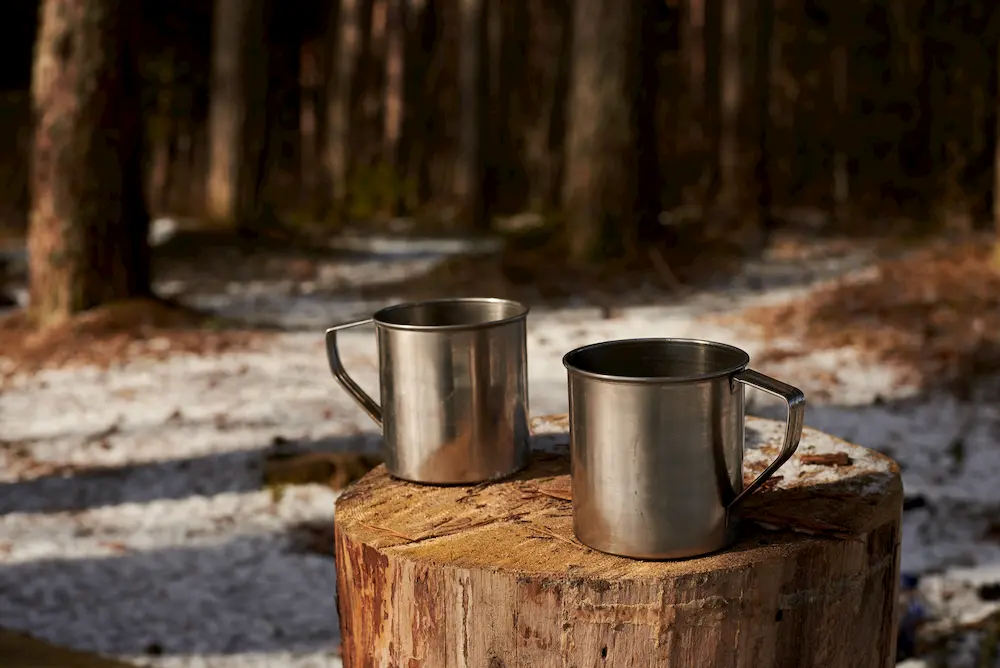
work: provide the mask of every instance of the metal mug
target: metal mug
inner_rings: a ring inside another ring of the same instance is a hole
[[[526,356],[526,319],[529,309],[518,302],[489,298],[438,299],[392,306],[379,310],[373,317],[332,327],[325,332],[330,371],[346,391],[383,430],[385,462],[390,475],[413,482],[442,485],[479,483],[506,477],[527,466],[530,451]],[[337,346],[337,331],[374,322],[378,348],[381,403],[377,403],[350,377],[341,362]]]
[[[682,339],[633,339],[599,343],[575,349],[562,358],[568,374],[574,533],[581,542],[602,552],[639,559],[655,560],[683,558],[710,553],[727,547],[734,537],[735,507],[756,490],[794,454],[802,434],[805,400],[801,390],[746,368],[750,360],[747,352],[721,343]],[[750,485],[743,485],[745,386],[757,388],[784,400],[787,406],[787,425],[780,454]]]

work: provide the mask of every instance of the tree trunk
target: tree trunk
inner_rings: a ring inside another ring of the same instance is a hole
[[[129,0],[44,0],[31,87],[36,120],[31,169],[32,202],[29,235],[31,308],[40,325],[55,324],[78,312],[118,299],[149,295],[151,287],[148,240],[149,220],[144,199],[141,163],[142,120],[138,95],[138,6]]]
[[[329,54],[327,62],[326,134],[324,156],[328,205],[335,203],[342,205],[347,197],[347,185],[350,163],[350,140],[353,127],[354,86],[361,48],[363,0],[339,0],[339,11],[331,13],[327,39]]]
[[[265,143],[266,103],[268,72],[266,54],[264,10],[265,0],[216,0],[213,21],[212,67],[209,118],[210,152],[207,184],[206,213],[209,219],[239,226],[253,224],[259,213],[259,181],[262,168],[261,159]]]
[[[706,120],[706,5],[709,0],[685,0],[682,4],[682,18],[680,40],[680,58],[683,68],[682,74],[684,78],[681,99],[677,102],[680,108],[678,130],[681,158],[693,171],[686,174],[683,191],[691,195],[682,196],[682,204],[703,204],[706,189],[710,180]]]
[[[740,113],[743,106],[743,53],[741,47],[741,23],[746,21],[746,5],[743,0],[721,0],[720,77],[721,90],[719,116],[719,190],[716,195],[715,207],[717,212],[728,219],[737,215],[748,179],[741,156],[740,127]]]
[[[751,127],[751,139],[754,179],[753,183],[756,189],[756,225],[765,236],[757,238],[759,242],[764,242],[772,227],[771,210],[773,197],[770,167],[771,99],[772,77],[772,43],[774,36],[775,0],[756,0],[756,19],[752,34],[752,38],[755,49],[754,70],[751,99],[754,106],[749,123]]]
[[[157,125],[157,134],[150,141],[151,158],[148,201],[149,207],[154,214],[163,213],[167,211],[169,204],[175,158],[175,129],[172,117],[164,114]],[[168,109],[164,113],[169,115],[173,111]]]
[[[730,236],[760,233],[767,222],[770,194],[764,143],[766,139],[770,80],[769,62],[773,7],[772,0],[721,0],[720,115],[719,156],[719,182],[714,204],[714,216],[722,226],[720,231]]]
[[[407,34],[408,0],[387,0],[385,64],[384,83],[382,164],[386,167],[386,175],[392,182],[393,201],[389,203],[392,215],[402,214],[403,204],[401,188],[402,146],[402,134],[404,123],[404,116],[408,111],[405,105],[405,79]]]
[[[996,68],[995,72],[997,87],[995,106],[995,117],[996,129],[994,141],[994,162],[993,205],[993,216],[997,237],[995,244],[993,263],[995,268],[1000,270],[1000,45],[998,43],[996,57]]]
[[[898,466],[884,456],[807,428],[797,454],[780,470],[781,481],[752,495],[740,509],[739,541],[731,548],[696,559],[650,562],[605,555],[580,544],[574,536],[565,416],[547,416],[533,420],[534,458],[526,471],[510,480],[471,488],[418,486],[391,478],[381,465],[342,493],[334,515],[338,596],[344,668],[406,666],[410,668],[564,668],[688,667],[771,668],[790,666],[833,668],[890,668],[895,665],[895,617],[903,496]],[[754,478],[778,451],[784,424],[750,417],[747,432],[761,447],[747,449],[744,480]],[[850,466],[807,465],[802,456],[806,455],[849,458]]]
[[[486,68],[487,21],[485,0],[459,0],[459,80],[458,84],[460,105],[458,158],[455,165],[454,184],[454,196],[457,202],[459,219],[464,227],[482,229],[489,227],[489,218],[484,193],[486,170],[485,142],[486,118],[486,102],[488,91]]]
[[[835,218],[840,222],[845,222],[850,213],[850,180],[846,139],[853,130],[848,108],[849,100],[848,84],[849,62],[848,46],[845,41],[850,33],[845,30],[842,22],[833,22],[836,32],[834,36],[835,44],[831,52],[833,76],[831,89],[837,118],[835,125],[838,131],[834,136],[833,147],[833,201]],[[842,11],[842,8],[836,8],[832,11]]]
[[[485,0],[486,50],[484,65],[486,88],[482,118],[484,143],[481,149],[484,155],[483,195],[493,214],[511,202],[516,186],[508,177],[516,173],[514,166],[518,150],[515,136],[512,132],[515,120],[512,116],[518,108],[520,93],[512,84],[513,78],[521,71],[519,60],[524,48],[514,42],[526,28],[525,22],[519,19],[524,9],[524,0]],[[515,25],[518,33],[511,32]]]
[[[570,62],[571,35],[569,23],[571,19],[569,3],[562,0],[527,0],[527,28],[528,34],[526,76],[522,82],[527,120],[524,145],[526,168],[528,179],[528,207],[536,211],[550,211],[558,205],[562,162],[565,119],[565,101]]]
[[[150,157],[147,198],[148,209],[154,214],[165,212],[169,205],[169,192],[172,184],[173,168],[176,151],[176,111],[174,101],[176,85],[174,74],[176,63],[175,59],[169,55],[164,55],[164,64],[156,74],[155,108],[147,117],[145,138],[149,147]]]
[[[300,87],[300,158],[299,163],[300,179],[306,200],[311,205],[315,203],[317,193],[319,172],[319,159],[318,155],[320,130],[319,116],[317,106],[322,80],[322,60],[321,53],[322,45],[315,41],[307,41],[300,49],[299,83]]]
[[[610,0],[577,0],[574,4],[565,173],[563,187],[563,206],[569,226],[570,256],[576,263],[584,263],[623,254],[629,246],[637,227],[636,197],[638,186],[636,105],[640,47],[641,0],[631,0],[621,3]]]
[[[435,42],[435,16],[433,0],[406,0],[404,51],[403,64],[405,74],[403,78],[403,124],[398,152],[399,171],[406,184],[404,205],[414,209],[430,196],[425,153],[428,142],[428,119],[434,112],[433,93],[433,82],[429,81],[431,60]]]
[[[721,176],[721,167],[720,163],[722,124],[721,118],[722,96],[722,74],[721,70],[722,58],[722,0],[705,0],[705,19],[704,38],[705,60],[704,101],[704,124],[707,137],[705,141],[708,153],[706,183],[700,204],[703,210],[707,210],[715,200],[719,191]]]

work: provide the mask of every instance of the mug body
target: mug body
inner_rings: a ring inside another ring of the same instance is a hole
[[[581,542],[597,550],[631,558],[655,560],[691,557],[716,551],[729,545],[732,537],[728,507],[743,488],[742,470],[744,435],[744,388],[731,377],[746,367],[750,359],[744,351],[723,344],[677,339],[637,339],[599,343],[572,351],[563,358],[568,371],[574,533]]]
[[[385,459],[389,474],[402,479],[426,484],[472,484],[506,477],[527,466],[530,450],[526,347],[526,318],[528,309],[517,302],[495,299],[449,299],[399,305],[383,309],[374,315],[379,353]]]

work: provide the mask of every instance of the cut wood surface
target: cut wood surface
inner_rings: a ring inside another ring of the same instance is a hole
[[[336,504],[338,594],[345,667],[458,668],[681,666],[812,666],[828,668],[890,667],[895,663],[895,592],[898,576],[902,489],[897,466],[885,456],[808,428],[797,453],[743,508],[740,538],[732,548],[702,558],[665,562],[636,561],[600,553],[579,544],[573,533],[566,416],[544,416],[533,421],[535,458],[526,471],[506,481],[469,487],[429,487],[395,480],[380,466],[345,491]],[[778,452],[784,424],[750,417],[747,422],[746,480],[758,474]]]

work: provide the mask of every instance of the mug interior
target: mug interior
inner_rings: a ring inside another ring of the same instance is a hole
[[[744,351],[729,345],[713,342],[682,339],[631,339],[594,344],[573,350],[564,356],[563,363],[568,369],[586,375],[610,379],[667,382],[686,381],[730,375],[745,368],[749,362],[749,355]]]
[[[523,317],[528,311],[527,307],[517,302],[499,299],[488,299],[464,298],[459,299],[435,300],[397,305],[385,308],[375,314],[375,321],[381,325],[399,328],[412,328],[473,327],[494,324]]]

